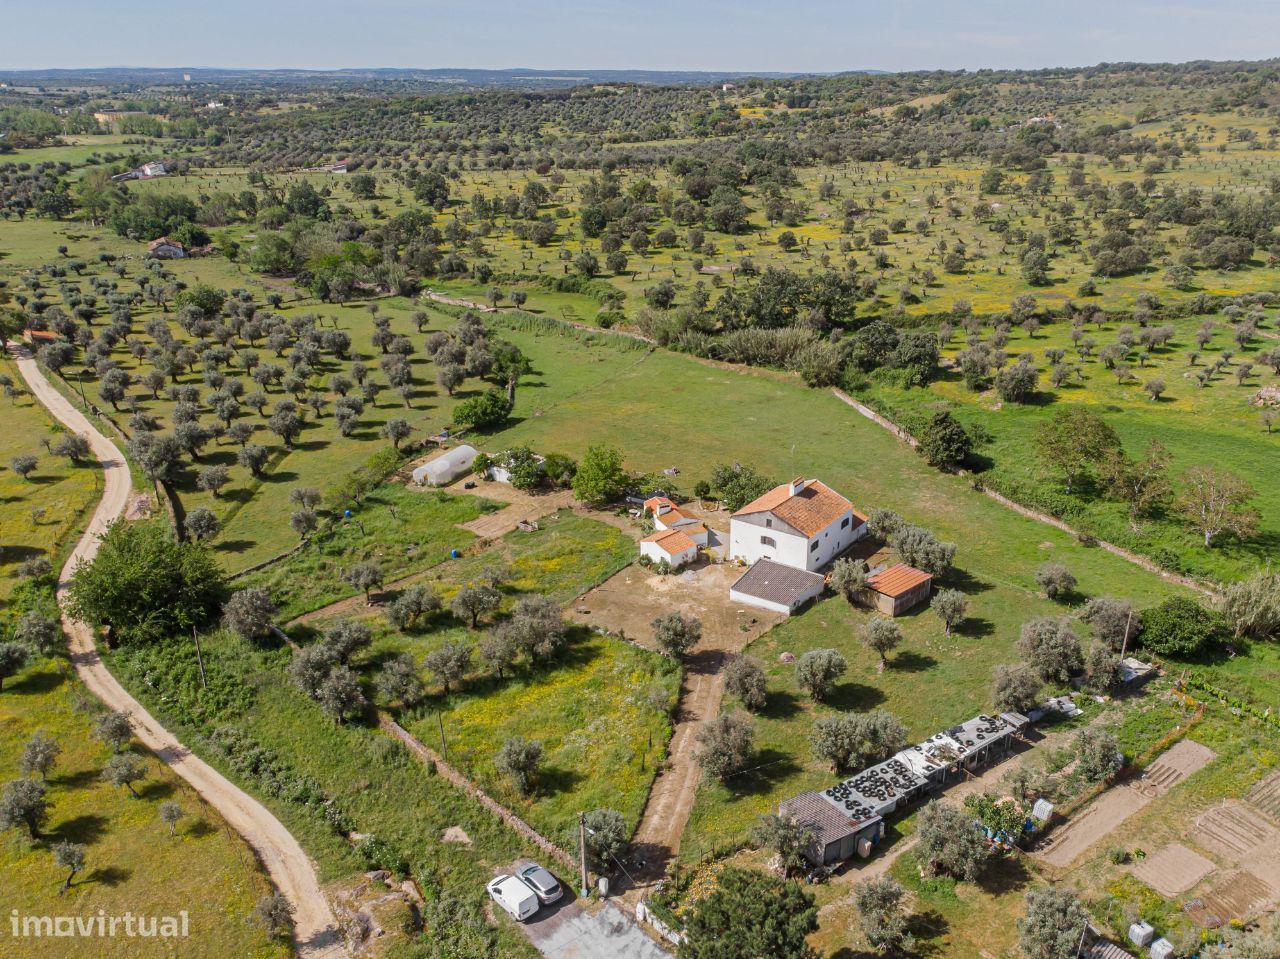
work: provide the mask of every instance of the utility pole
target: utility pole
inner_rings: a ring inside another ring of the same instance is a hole
[[[588,881],[588,873],[586,855],[586,838],[585,813],[580,812],[578,817],[579,823],[580,856],[581,874],[581,895],[584,899],[588,897],[590,893]]]
[[[1122,644],[1122,649],[1119,656],[1123,660],[1127,650],[1127,644],[1130,633],[1133,615],[1133,610],[1131,606],[1126,623]]]
[[[196,627],[193,624],[193,640],[196,650],[202,684],[202,688],[207,688],[206,676]]]

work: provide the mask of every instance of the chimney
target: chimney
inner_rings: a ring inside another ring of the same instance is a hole
[[[806,484],[806,480],[802,477],[797,477],[790,482],[789,487],[789,494],[793,496],[803,490]]]

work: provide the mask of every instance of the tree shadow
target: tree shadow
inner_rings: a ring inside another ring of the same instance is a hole
[[[4,686],[4,693],[23,695],[44,694],[56,689],[65,683],[66,679],[61,672],[41,670],[27,675]]]
[[[982,638],[993,635],[996,631],[995,624],[990,620],[983,617],[968,617],[953,628],[953,635],[957,634],[973,639]]]
[[[883,691],[878,688],[853,682],[843,682],[833,687],[825,702],[828,706],[844,711],[866,711],[885,701],[886,697]]]
[[[298,475],[296,472],[287,470],[277,470],[262,474],[261,482],[274,484],[283,483],[292,483],[298,480]]]
[[[896,654],[890,663],[890,668],[897,672],[914,673],[924,672],[938,665],[937,659],[930,655],[913,650],[905,650]]]
[[[59,841],[67,841],[90,845],[94,844],[106,834],[108,822],[106,817],[96,814],[84,814],[64,821],[46,835],[50,838]]]
[[[112,888],[129,879],[132,875],[132,869],[115,866],[109,866],[95,869],[83,880],[75,885],[85,885],[93,883],[99,883]]]
[[[799,699],[795,694],[787,690],[770,690],[767,694],[765,704],[759,713],[762,717],[772,719],[785,719],[793,716],[800,712],[801,707]]]
[[[229,553],[241,553],[255,545],[255,541],[244,539],[234,539],[230,540],[220,540],[216,542],[214,547],[215,551]]]
[[[758,751],[752,761],[752,768],[732,776],[723,783],[724,787],[736,798],[769,793],[776,784],[800,772],[801,768],[791,755],[772,748],[765,748]]]
[[[78,770],[76,772],[50,777],[48,783],[73,789],[86,786],[100,779],[100,773],[96,770],[90,768]]]
[[[536,794],[544,796],[548,796],[563,793],[568,791],[585,778],[579,771],[560,767],[548,767],[541,768],[537,775],[537,785]]]
[[[956,589],[969,595],[986,592],[994,588],[992,584],[983,580],[979,580],[966,570],[959,567],[953,567],[940,577],[948,587]]]
[[[20,545],[6,545],[0,548],[0,563],[8,564],[23,563],[46,555],[46,551],[39,548]]]
[[[213,834],[217,832],[217,828],[205,818],[201,817],[196,819],[187,826],[183,833],[192,838],[202,838]]]
[[[175,792],[173,783],[166,780],[150,780],[137,790],[139,799],[150,800],[166,798]]]
[[[1031,882],[1032,877],[1021,856],[1003,856],[991,861],[990,865],[980,875],[976,883],[985,891],[994,897],[1021,889]]]

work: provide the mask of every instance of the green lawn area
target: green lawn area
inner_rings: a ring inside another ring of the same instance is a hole
[[[1070,339],[1071,324],[1060,319],[1044,327],[1034,338],[1015,328],[1006,349],[1012,357],[1031,352],[1041,373],[1038,401],[1025,405],[1001,403],[993,393],[973,394],[955,372],[948,371],[927,389],[902,389],[878,374],[867,378],[857,394],[910,429],[917,429],[937,409],[950,409],[963,424],[991,437],[975,451],[990,465],[981,480],[1019,500],[1058,513],[1083,530],[1144,553],[1169,566],[1213,579],[1232,580],[1266,563],[1280,542],[1280,490],[1272,479],[1273,464],[1280,451],[1280,430],[1269,435],[1251,401],[1260,387],[1277,383],[1277,376],[1258,356],[1278,345],[1276,340],[1260,335],[1243,350],[1232,340],[1233,324],[1223,316],[1156,321],[1174,327],[1176,337],[1167,348],[1154,350],[1144,366],[1133,365],[1133,378],[1123,383],[1094,356],[1081,362]],[[1082,405],[1098,413],[1117,431],[1128,453],[1138,457],[1152,440],[1165,445],[1171,457],[1170,472],[1176,486],[1179,475],[1193,465],[1211,465],[1238,473],[1252,484],[1258,494],[1253,506],[1261,514],[1261,535],[1245,543],[1225,539],[1206,551],[1198,535],[1173,514],[1159,514],[1132,527],[1124,504],[1106,500],[1087,488],[1083,495],[1067,496],[1060,481],[1046,474],[1035,455],[1033,439],[1036,427],[1064,404]],[[1049,385],[1046,349],[1066,350],[1066,362],[1080,364],[1084,377],[1056,390]],[[1194,367],[1188,364],[1188,351],[1198,350],[1193,336],[1205,319],[1212,319],[1217,330]],[[1087,324],[1086,335],[1102,346],[1115,342],[1121,323],[1110,321],[1101,325]],[[1226,353],[1233,353],[1225,370],[1201,388],[1193,375]],[[1159,402],[1153,402],[1142,384],[1158,378],[1167,386]],[[1232,373],[1241,362],[1252,362],[1255,371],[1240,386]],[[944,355],[952,356],[965,345],[959,333]],[[1274,335],[1274,322],[1261,330]]]
[[[60,560],[60,549],[80,526],[99,496],[100,474],[95,465],[72,466],[66,458],[53,456],[41,444],[42,439],[56,440],[58,428],[30,395],[25,394],[12,402],[0,398],[0,414],[5,428],[0,433],[0,559],[0,619],[4,618],[12,591],[22,582],[16,567],[34,558],[45,557],[56,568]],[[38,458],[37,467],[25,481],[10,469],[12,457],[31,454]],[[9,376],[20,387],[24,383],[14,363],[0,355],[0,372]]]
[[[486,675],[467,682],[461,690],[420,709],[418,717],[405,721],[412,732],[427,744],[439,749],[438,711],[442,711],[449,759],[498,799],[517,811],[546,835],[568,845],[577,812],[602,807],[620,811],[632,827],[637,823],[652,779],[663,759],[671,730],[665,707],[674,701],[680,674],[672,661],[625,642],[575,629],[573,643],[560,662],[547,669],[521,669],[503,681]],[[546,765],[533,795],[523,798],[493,767],[493,759],[504,741],[514,735],[542,741]],[[446,631],[428,638],[459,641],[466,630]],[[387,647],[417,652],[425,643],[387,643]]]
[[[440,491],[412,489],[402,484],[387,483],[368,494],[350,518],[337,517],[315,533],[310,542],[295,554],[236,582],[241,586],[267,586],[280,609],[280,619],[290,619],[358,592],[341,579],[343,572],[358,563],[377,563],[387,583],[420,569],[426,569],[447,559],[451,549],[464,549],[475,540],[474,535],[455,526],[474,519],[497,505],[472,496],[452,496]],[[234,541],[222,540],[219,549],[234,548]]]
[[[109,959],[183,956],[218,958],[275,959],[293,954],[291,948],[270,941],[248,917],[258,899],[272,890],[251,851],[191,789],[144,750],[137,750],[146,768],[146,779],[136,786],[142,798],[136,800],[98,777],[112,750],[90,737],[96,704],[67,674],[65,661],[41,661],[5,683],[0,699],[0,781],[19,776],[17,761],[28,738],[42,730],[57,739],[62,751],[47,783],[51,810],[41,841],[33,844],[15,830],[0,841],[0,872],[4,877],[5,907],[24,915],[115,915],[176,916],[185,909],[189,914],[190,941],[102,938],[94,941],[93,956]],[[54,959],[85,956],[85,946],[74,939],[11,940],[6,921],[4,955],[13,959]],[[64,899],[57,894],[66,873],[53,860],[51,844],[63,839],[86,845],[86,866]],[[173,836],[158,816],[161,803],[177,802],[186,813]]]

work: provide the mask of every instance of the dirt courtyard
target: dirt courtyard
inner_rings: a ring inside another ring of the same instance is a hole
[[[736,652],[784,618],[779,614],[734,602],[729,599],[729,587],[743,572],[737,565],[704,563],[664,577],[634,563],[577,599],[567,613],[572,621],[617,634],[651,647],[653,633],[651,622],[656,616],[675,611],[701,620],[703,638],[697,649]]]

